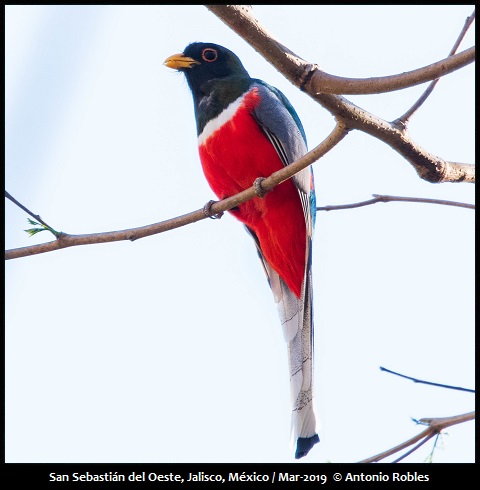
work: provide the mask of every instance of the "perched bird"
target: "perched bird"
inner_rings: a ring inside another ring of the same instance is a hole
[[[224,199],[252,186],[257,177],[266,177],[303,156],[307,150],[305,133],[297,114],[285,96],[277,89],[258,79],[251,78],[239,59],[233,52],[217,44],[196,42],[187,46],[183,52],[169,57],[163,63],[168,67],[183,72],[193,96],[201,164],[208,183],[219,199]],[[302,458],[319,441],[313,404],[313,315],[312,292],[312,240],[316,209],[313,174],[310,166],[278,186],[263,197],[256,197],[229,211],[243,223],[254,240],[277,305],[285,339],[288,344],[292,414],[292,436],[296,444],[296,459]]]

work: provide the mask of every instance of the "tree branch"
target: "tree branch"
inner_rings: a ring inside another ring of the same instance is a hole
[[[435,447],[436,442],[440,434],[436,434],[434,433],[430,435],[429,435],[419,442],[417,445],[410,449],[392,462],[393,463],[397,463],[404,459],[408,456],[414,452],[436,435],[434,446]],[[431,453],[432,454],[433,453],[433,449]]]
[[[211,11],[234,30],[297,87],[304,91],[346,125],[349,129],[358,129],[383,141],[409,161],[422,179],[432,183],[449,182],[475,182],[475,166],[470,164],[449,162],[428,152],[413,141],[405,131],[357,106],[341,96],[320,92],[313,80],[317,67],[300,58],[274,38],[254,17],[249,6],[206,6]],[[443,68],[431,76],[436,78],[451,71],[452,65],[462,59],[462,63],[457,69],[473,61],[475,52],[473,48],[435,64]]]
[[[43,244],[8,250],[4,251],[6,260],[28,256],[52,251],[73,246],[128,240],[132,241],[174,229],[206,218],[213,215],[218,215],[243,203],[257,196],[260,188],[263,193],[269,192],[276,186],[288,179],[323,156],[345,137],[347,131],[342,124],[337,124],[329,136],[315,148],[293,163],[270,175],[251,187],[235,195],[212,204],[208,206],[208,214],[204,208],[175,218],[147,226],[119,231],[79,235],[71,235],[64,233],[60,233],[57,240]]]
[[[206,5],[207,8],[244,39],[268,61],[293,83],[301,88],[308,77],[309,93],[314,94],[372,94],[388,92],[406,88],[430,81],[459,69],[475,61],[475,47],[470,48],[458,54],[419,69],[395,75],[362,79],[341,77],[332,75],[320,70],[316,64],[310,64],[287,48],[266,30],[254,16],[251,7],[246,5]],[[299,80],[304,82],[298,85]]]
[[[134,241],[138,239],[168,231],[206,218],[205,205],[202,209],[161,222],[132,229],[94,234],[78,235],[71,235],[57,231],[59,239],[48,243],[15,249],[5,250],[5,256],[6,260],[53,251],[71,246],[104,243],[127,240]],[[317,207],[317,211],[330,211],[357,208],[381,202],[407,202],[446,205],[471,209],[475,209],[475,205],[466,203],[426,198],[421,198],[381,195],[374,194],[372,199],[356,203],[341,205],[329,205],[321,207]],[[224,211],[214,211],[225,207],[226,200],[216,202],[211,200],[208,204],[208,213],[210,217],[221,215]],[[30,215],[37,217],[15,199],[11,199],[22,209],[26,210]],[[262,182],[262,188],[265,187],[265,178]],[[238,195],[228,199],[236,199]],[[234,205],[225,209],[231,209]]]
[[[360,463],[370,463],[379,461],[408,447],[425,438],[425,442],[446,428],[450,426],[466,422],[475,419],[475,411],[472,412],[455,416],[440,418],[425,418],[418,421],[421,423],[428,424],[429,427],[419,434],[404,442],[390,449],[358,462]]]
[[[471,209],[475,210],[475,205],[473,204],[451,201],[427,198],[404,197],[398,196],[381,195],[373,194],[373,199],[368,200],[355,203],[340,205],[329,205],[321,207],[317,207],[317,211],[327,211],[349,209],[361,207],[374,204],[381,202],[402,202],[425,203],[451,206]]]
[[[475,390],[466,388],[449,385],[442,384],[428,381],[422,380],[401,374],[380,366],[380,370],[389,373],[403,378],[408,379],[416,383],[424,384],[455,390],[463,391],[473,393],[475,393]]]
[[[347,127],[359,130],[377,138],[388,145],[402,156],[413,166],[420,178],[432,183],[452,182],[475,182],[475,165],[464,163],[450,162],[429,152],[413,141],[405,130],[400,130],[390,123],[374,115],[339,96],[320,94],[312,97],[344,123]]]
[[[311,90],[316,93],[359,95],[377,94],[400,90],[418,85],[433,80],[457,70],[471,63],[475,60],[475,46],[456,55],[415,70],[395,75],[380,77],[373,77],[365,79],[348,78],[331,75],[321,71],[315,64],[313,68],[314,71],[309,82]]]
[[[409,120],[416,111],[420,108],[430,95],[438,82],[439,82],[440,78],[437,78],[431,82],[425,91],[409,110],[399,118],[394,121],[393,124],[401,128],[406,128],[407,124]],[[475,9],[471,16],[467,17],[464,26],[457,39],[454,45],[449,54],[449,56],[454,55],[460,44],[467,32],[470,26],[475,18]]]

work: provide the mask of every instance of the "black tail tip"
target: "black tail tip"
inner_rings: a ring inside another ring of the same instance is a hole
[[[320,441],[319,437],[316,433],[312,436],[307,438],[299,437],[297,440],[297,445],[295,455],[295,459],[299,459],[307,455],[314,445]]]

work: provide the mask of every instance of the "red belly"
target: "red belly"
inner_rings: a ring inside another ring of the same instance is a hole
[[[199,149],[202,166],[208,182],[215,194],[221,199],[231,196],[251,186],[257,177],[266,177],[284,167],[275,149],[263,133],[251,114],[251,110],[257,102],[256,94],[253,90],[245,97],[245,102],[232,118],[206,139]],[[262,199],[254,198],[239,206],[239,210],[231,212],[234,216],[254,231],[259,240],[262,253],[269,264],[280,276],[295,295],[300,297],[304,277],[306,261],[306,225],[299,194],[291,179],[279,185]]]

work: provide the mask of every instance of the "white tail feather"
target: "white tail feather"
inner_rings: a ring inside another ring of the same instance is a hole
[[[292,415],[292,438],[295,442],[298,437],[312,437],[316,432],[316,421],[313,400],[313,326],[311,300],[312,296],[310,271],[307,271],[305,285],[300,298],[296,297],[274,270],[264,261],[265,266],[276,303],[282,326],[285,340],[288,344],[288,352],[290,376],[290,384]]]

